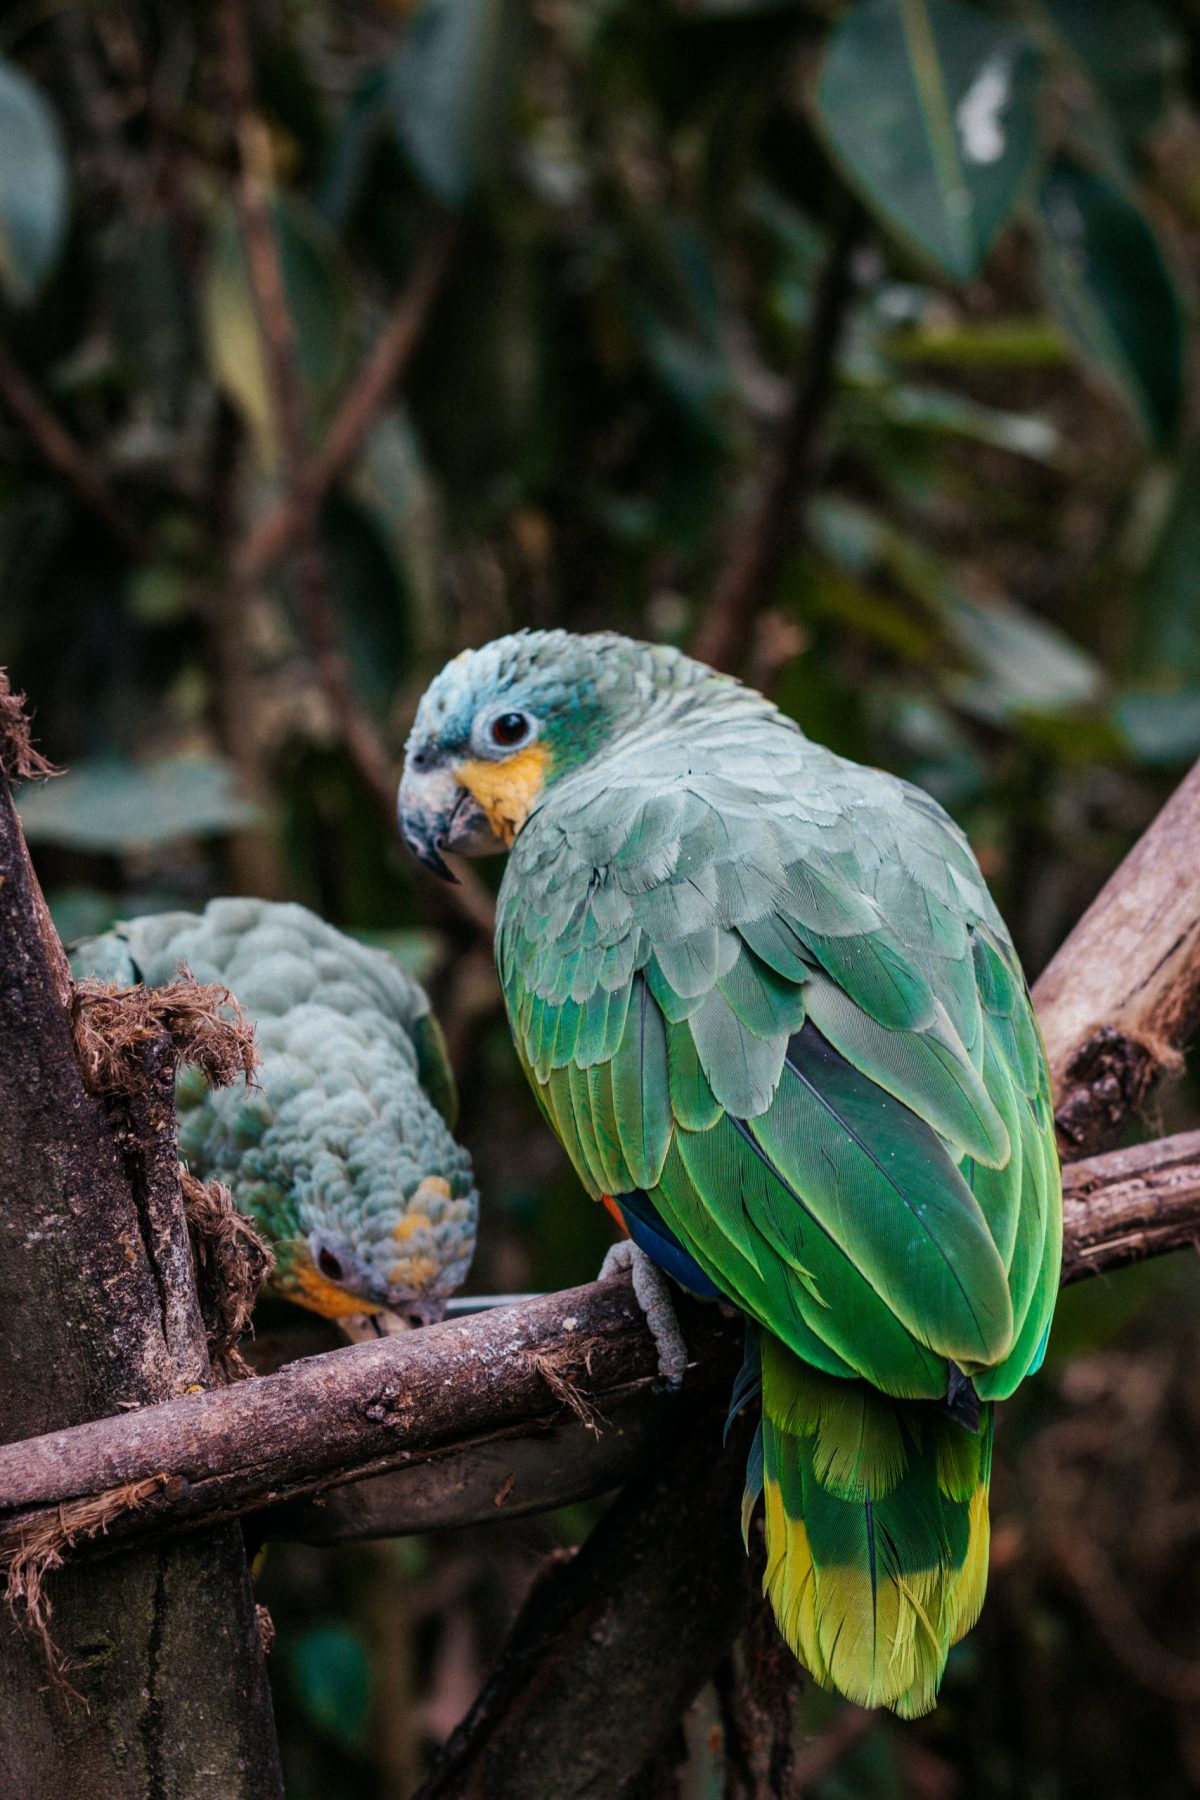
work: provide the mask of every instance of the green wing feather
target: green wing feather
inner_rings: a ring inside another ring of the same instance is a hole
[[[1061,1256],[1061,1209],[1048,1080],[1031,1004],[1012,947],[963,838],[931,799],[883,775],[846,764],[769,721],[738,719],[736,737],[722,743],[719,723],[677,758],[675,782],[609,761],[560,784],[517,840],[501,893],[498,962],[523,1063],[584,1184],[594,1195],[642,1190],[703,1272],[761,1327],[764,1422],[749,1481],[765,1493],[769,1592],[783,1633],[820,1683],[911,1717],[931,1707],[949,1647],[976,1618],[986,1579],[992,1399],[1005,1397],[1043,1354]],[[945,1410],[949,1360],[971,1376],[984,1408],[975,1434]]]
[[[1040,1350],[1057,1284],[1057,1178],[1045,1067],[1027,992],[1007,936],[961,835],[928,796],[789,737],[802,765],[772,782],[756,758],[744,783],[696,770],[669,791],[649,791],[631,776],[605,791],[603,772],[562,784],[516,843],[501,895],[500,967],[515,1032],[567,1150],[590,1192],[645,1190],[699,1265],[761,1324],[821,1367],[852,1370],[891,1394],[934,1397],[945,1389],[945,1359],[954,1359],[989,1395],[1009,1392]]]

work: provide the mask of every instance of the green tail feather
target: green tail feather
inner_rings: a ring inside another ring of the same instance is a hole
[[[988,1496],[992,1443],[992,1408],[985,1405],[977,1435],[929,1403],[896,1401],[864,1385],[819,1373],[801,1362],[773,1337],[761,1339],[763,1382],[762,1478],[766,1507],[767,1567],[765,1586],[784,1637],[818,1683],[863,1706],[887,1706],[906,1718],[931,1711],[950,1647],[976,1622],[985,1591],[989,1543]]]

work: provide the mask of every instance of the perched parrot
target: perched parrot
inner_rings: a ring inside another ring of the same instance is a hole
[[[202,915],[178,912],[139,917],[75,948],[75,974],[158,987],[175,979],[182,964],[198,979],[228,986],[254,1023],[262,1061],[253,1086],[210,1091],[197,1071],[183,1070],[176,1083],[181,1156],[194,1175],[226,1181],[239,1208],[257,1221],[276,1253],[271,1286],[284,1296],[333,1319],[385,1309],[425,1320],[436,1319],[465,1277],[474,1247],[477,1200],[468,1153],[452,1137],[456,1093],[443,1042],[424,991],[390,955],[354,941],[299,905],[229,898],[211,901]]]
[[[1045,1063],[1031,1002],[1008,934],[961,832],[921,789],[816,746],[766,698],[667,647],[552,631],[516,634],[455,658],[424,694],[408,746],[399,810],[407,843],[426,864],[446,874],[440,851],[510,850],[499,898],[496,955],[516,1047],[542,1108],[592,1197],[610,1197],[635,1246],[684,1288],[733,1302],[747,1317],[761,1381],[761,1428],[747,1475],[748,1512],[765,1489],[766,1585],[782,1634],[818,1682],[858,1703],[916,1716],[932,1709],[949,1649],[977,1619],[986,1584],[992,1407],[1042,1361],[1059,1281],[1061,1194]]]

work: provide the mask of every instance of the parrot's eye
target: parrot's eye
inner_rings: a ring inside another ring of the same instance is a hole
[[[499,714],[490,726],[490,734],[493,742],[502,747],[508,748],[516,746],[528,736],[530,729],[530,721],[526,714],[515,711]]]
[[[319,1253],[317,1260],[320,1272],[333,1281],[340,1281],[343,1276],[343,1268],[339,1259],[330,1251],[323,1248]]]

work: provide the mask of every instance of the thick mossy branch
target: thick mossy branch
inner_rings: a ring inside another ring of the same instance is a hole
[[[441,1478],[449,1459],[499,1445],[484,1461],[483,1485],[491,1481],[497,1517],[526,1467],[522,1446],[576,1419],[569,1460],[541,1457],[541,1496],[523,1480],[517,1492],[524,1512],[588,1490],[589,1441],[596,1445],[597,1485],[615,1485],[644,1454],[644,1435],[632,1425],[639,1414],[671,1417],[671,1400],[657,1391],[655,1349],[625,1283],[605,1282],[302,1360],[250,1383],[178,1399],[0,1449],[0,1563],[21,1552],[26,1533],[62,1504],[166,1474],[179,1479],[107,1524],[107,1544],[154,1536],[310,1495],[368,1475],[405,1470],[404,1493],[372,1514],[377,1529],[400,1530],[454,1524],[487,1516],[480,1483],[457,1487]],[[1192,1242],[1200,1232],[1200,1132],[1092,1159],[1067,1169],[1065,1279],[1072,1280]],[[716,1385],[727,1392],[740,1354],[740,1331],[709,1308],[687,1307],[685,1335],[693,1353],[684,1392]],[[604,1442],[607,1421],[619,1408],[629,1461]],[[422,1502],[421,1464],[430,1464],[434,1510]]]
[[[136,1092],[101,1100],[84,1083],[72,1031],[70,973],[32,870],[5,780],[0,777],[0,1293],[0,1437],[14,1442],[153,1403],[209,1380],[209,1360],[195,1292],[178,1176],[173,1101],[174,1048],[164,1032],[138,1040]],[[158,1791],[157,1771],[171,1758],[172,1792],[219,1791],[234,1800],[264,1800],[281,1792],[265,1676],[241,1534],[228,1526],[84,1566],[59,1567],[76,1541],[130,1510],[155,1479],[118,1494],[86,1495],[26,1533],[4,1570],[9,1598],[38,1631],[0,1631],[0,1758],[5,1790],[29,1800]],[[58,1669],[85,1706],[48,1680],[44,1638],[52,1608]]]

